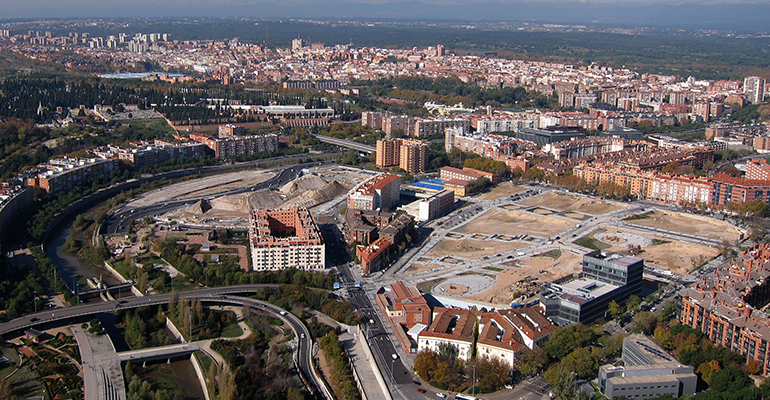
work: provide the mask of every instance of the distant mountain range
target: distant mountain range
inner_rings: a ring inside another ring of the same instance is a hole
[[[101,0],[81,0],[75,5],[71,2],[51,2],[42,8],[33,6],[41,1],[20,2],[0,0],[3,10],[6,17],[38,18],[44,17],[229,17],[280,18],[330,18],[370,20],[459,21],[504,21],[572,24],[594,24],[614,26],[646,26],[660,28],[705,29],[745,31],[770,31],[770,3],[668,4],[643,2],[634,4],[585,2],[581,3],[546,1],[537,3],[481,2],[470,0],[463,4],[440,5],[417,1],[397,1],[378,4],[336,1],[328,2],[321,1],[302,4],[297,1],[282,1],[256,2],[248,0],[219,1],[184,1],[162,2],[146,0],[136,0],[132,2],[105,2]]]

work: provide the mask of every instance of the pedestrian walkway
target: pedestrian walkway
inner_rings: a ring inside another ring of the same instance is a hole
[[[393,400],[391,396],[370,351],[367,351],[366,343],[362,339],[348,333],[343,333],[339,338],[343,346],[346,350],[364,391],[364,398],[367,400]]]
[[[84,374],[84,398],[91,399],[126,400],[126,394],[123,374],[117,354],[108,335],[93,335],[86,333],[80,326],[70,325],[71,330],[79,347]]]

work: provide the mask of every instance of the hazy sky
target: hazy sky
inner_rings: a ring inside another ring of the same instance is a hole
[[[218,17],[313,18],[387,18],[432,19],[533,21],[544,22],[570,22],[647,25],[690,26],[713,27],[718,30],[730,27],[769,31],[770,0],[516,0],[301,0],[4,0],[0,0],[0,18],[143,17]]]

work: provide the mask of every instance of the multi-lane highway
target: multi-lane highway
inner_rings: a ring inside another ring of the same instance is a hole
[[[354,284],[357,280],[350,268],[350,260],[344,248],[343,236],[336,224],[330,223],[320,225],[327,247],[327,259],[330,265],[336,265],[341,283],[347,292],[346,296],[358,313],[362,320],[361,325],[370,347],[384,380],[386,381],[394,398],[417,399],[426,399],[425,395],[417,392],[418,386],[414,384],[409,368],[403,363],[399,352],[396,348],[386,326],[387,321],[380,317],[363,287],[356,288]],[[337,222],[339,210],[331,210],[327,216]]]

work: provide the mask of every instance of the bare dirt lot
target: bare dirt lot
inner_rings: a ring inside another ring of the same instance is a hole
[[[448,254],[453,254],[459,257],[474,259],[528,246],[528,243],[518,242],[501,242],[493,240],[483,240],[465,239],[461,240],[443,239],[435,246],[425,254],[425,257],[441,257]]]
[[[541,206],[562,211],[570,211],[590,214],[593,215],[599,215],[621,209],[626,208],[625,206],[619,204],[597,199],[593,199],[589,197],[567,194],[556,192],[550,192],[545,194],[522,201],[518,203],[525,206]]]
[[[434,263],[414,263],[408,268],[404,272],[405,275],[410,275],[415,274],[421,272],[428,271],[437,268],[444,267],[443,265]]]
[[[536,278],[540,282],[549,282],[553,280],[570,274],[579,272],[582,261],[581,257],[568,253],[563,252],[556,260],[548,257],[533,257],[539,259],[548,259],[551,266],[547,266],[536,259],[533,263],[539,265],[528,267],[523,267],[519,266],[506,269],[498,274],[494,286],[490,289],[477,295],[466,297],[469,299],[477,300],[494,304],[509,305],[512,299],[511,295],[518,291],[519,292],[523,291],[522,287],[517,287],[516,283],[521,281],[528,277]],[[532,296],[536,295],[537,290],[533,287]],[[542,274],[538,272],[544,268],[547,272]],[[530,261],[524,260],[524,264]]]
[[[547,238],[557,235],[572,226],[576,224],[576,222],[553,216],[545,216],[535,215],[519,211],[510,211],[495,209],[487,212],[468,224],[454,230],[459,233],[482,233],[489,234],[518,235],[527,234]]]
[[[647,265],[680,274],[685,275],[689,273],[693,268],[693,261],[703,256],[706,260],[710,260],[717,256],[718,249],[702,245],[657,237],[653,235],[640,235],[648,238],[653,239],[653,244],[642,248],[643,252],[636,256],[644,259]],[[610,247],[607,251],[622,253],[627,253],[628,249],[626,245],[621,244]],[[626,231],[606,228],[607,234],[622,233]]]
[[[497,185],[493,188],[486,192],[479,195],[475,196],[476,199],[485,200],[493,200],[504,197],[514,194],[522,192],[527,190],[528,188],[510,183],[511,182],[502,182]]]
[[[712,239],[720,240],[725,239],[731,241],[737,240],[742,232],[727,222],[717,220],[712,218],[669,211],[655,210],[647,214],[647,218],[627,221],[627,223],[699,236]]]

